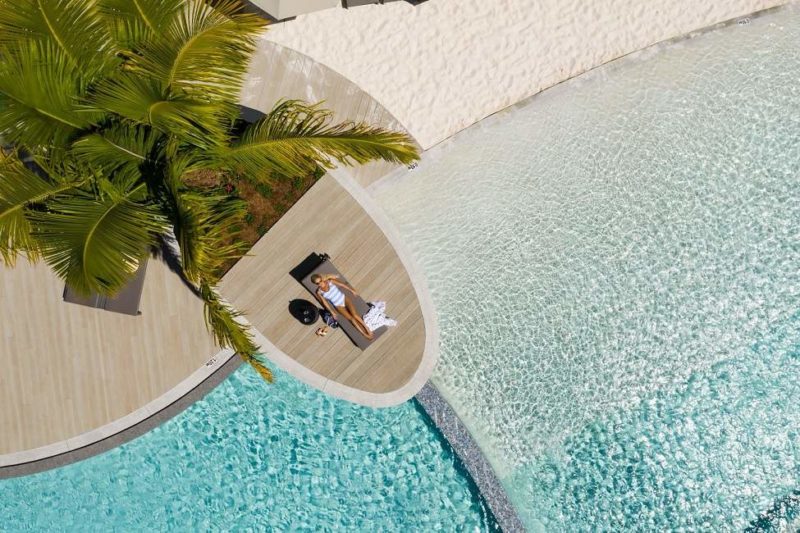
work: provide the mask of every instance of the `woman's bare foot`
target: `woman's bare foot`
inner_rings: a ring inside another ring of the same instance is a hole
[[[369,329],[365,327],[362,331],[362,332],[364,335],[368,340],[372,340],[374,336],[374,335]]]

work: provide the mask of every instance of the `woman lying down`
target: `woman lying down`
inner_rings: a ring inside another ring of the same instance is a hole
[[[311,282],[318,286],[315,295],[325,309],[321,314],[325,326],[320,328],[315,332],[319,336],[325,336],[328,332],[330,327],[337,327],[337,311],[346,318],[368,339],[372,340],[374,331],[382,326],[394,326],[398,323],[385,315],[386,303],[381,301],[369,303],[369,310],[362,318],[358,313],[351,299],[346,296],[345,291],[357,296],[358,294],[351,286],[343,282],[336,275],[312,275]]]
[[[341,315],[352,323],[360,333],[369,340],[373,340],[373,334],[366,325],[356,309],[352,299],[346,296],[345,291],[350,293],[354,297],[359,294],[349,285],[341,281],[334,275],[322,275],[316,274],[311,277],[311,282],[318,286],[315,295],[322,305],[331,315],[334,320],[338,320],[337,313]]]

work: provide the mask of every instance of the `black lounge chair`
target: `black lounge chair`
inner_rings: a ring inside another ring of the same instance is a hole
[[[81,295],[68,286],[64,288],[63,299],[67,302],[129,315],[141,315],[139,307],[143,290],[147,261],[143,259],[133,279],[113,298],[96,294],[92,294],[88,296]]]
[[[386,326],[382,326],[373,332],[373,340],[368,339],[353,325],[346,318],[339,316],[338,321],[340,328],[344,331],[354,344],[362,350],[366,349],[388,329]],[[323,259],[321,263],[310,272],[302,278],[301,283],[311,294],[316,296],[317,286],[311,282],[311,276],[316,274],[323,275],[335,275],[339,280],[352,286],[344,277],[333,265],[329,259]],[[349,291],[345,291],[346,297],[352,300],[358,313],[362,316],[369,310],[368,304],[359,296],[353,296]]]

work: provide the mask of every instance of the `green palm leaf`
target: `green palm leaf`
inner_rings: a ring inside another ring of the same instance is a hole
[[[272,375],[268,368],[258,360],[257,355],[258,347],[255,343],[248,329],[237,320],[242,314],[232,308],[220,299],[213,287],[207,283],[201,283],[199,288],[201,296],[205,303],[205,318],[208,329],[214,335],[217,342],[222,348],[231,348],[258,371],[267,381],[272,381]]]
[[[149,125],[161,131],[186,140],[199,148],[206,148],[221,144],[226,138],[227,113],[221,106],[209,103],[195,101],[184,96],[172,96],[164,93],[157,81],[132,74],[124,74],[99,84],[91,99],[94,109],[108,111],[135,122]]]
[[[245,206],[240,200],[222,196],[210,196],[206,194],[182,191],[175,198],[175,213],[173,217],[175,235],[180,249],[182,266],[187,278],[197,284],[204,280],[216,280],[221,273],[222,267],[230,261],[240,258],[246,250],[242,241],[236,238],[232,229],[241,225],[246,211]]]
[[[157,39],[170,24],[183,6],[183,0],[97,0],[99,10],[112,30],[115,39],[120,46],[126,49],[136,51],[142,43],[152,39]]]
[[[188,0],[180,14],[158,39],[154,39],[143,46],[141,54],[131,58],[130,63],[137,71],[160,81],[163,89],[178,93],[184,92],[196,99],[215,102],[234,102],[238,99],[250,56],[255,48],[255,39],[267,24],[263,19],[252,14],[240,13],[241,7],[239,1],[223,0],[212,5],[202,0]],[[238,108],[232,107],[233,114],[238,114]]]
[[[226,197],[209,196],[186,189],[180,182],[180,178],[188,168],[187,161],[183,160],[171,168],[170,179],[173,210],[171,217],[176,240],[180,251],[182,269],[187,279],[196,285],[205,305],[205,319],[208,330],[213,334],[218,345],[224,348],[231,348],[253,367],[268,381],[272,380],[272,373],[256,356],[258,350],[249,331],[238,319],[242,314],[220,299],[214,287],[221,273],[221,267],[231,259],[238,259],[245,251],[241,241],[232,237],[231,227],[241,223],[245,210],[242,202]]]
[[[7,45],[29,40],[52,42],[64,55],[73,67],[89,77],[114,63],[115,51],[108,28],[100,17],[93,0],[4,0],[0,0],[0,45]]]
[[[161,138],[160,134],[145,126],[137,126],[127,123],[120,123],[99,132],[86,135],[73,143],[71,152],[92,169],[102,169],[103,175],[111,179],[119,186],[124,187],[141,179],[142,169],[155,166],[159,155],[155,150]]]
[[[413,141],[408,135],[362,124],[348,122],[331,125],[332,114],[316,105],[307,105],[297,100],[281,102],[261,120],[248,127],[239,141],[220,153],[221,159],[256,176],[264,167],[286,175],[297,175],[310,172],[319,164],[330,169],[333,165],[333,158],[346,165],[381,159],[389,162],[407,164],[418,158],[418,151]]]
[[[62,51],[50,42],[36,42],[30,41],[0,48],[0,94],[0,133],[5,141],[31,147],[52,145],[62,146],[80,130],[89,127],[102,118],[102,113],[84,110],[79,103],[83,95],[83,83]]]
[[[143,184],[128,191],[117,191],[107,182],[102,193],[76,191],[59,197],[47,203],[46,210],[32,214],[33,235],[45,260],[70,287],[82,293],[114,294],[126,284],[137,270],[140,262],[155,241],[155,235],[164,231],[167,225],[156,207],[146,201],[147,187]]]
[[[6,265],[13,266],[19,253],[25,252],[31,260],[39,257],[37,244],[31,233],[28,209],[58,195],[71,190],[79,184],[52,180],[29,169],[13,154],[5,155],[0,152],[0,255]]]

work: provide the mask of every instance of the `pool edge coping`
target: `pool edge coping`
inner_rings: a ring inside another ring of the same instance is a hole
[[[68,465],[114,449],[154,429],[173,418],[204,397],[232,374],[244,362],[230,350],[225,349],[212,356],[207,363],[164,394],[134,411],[109,423],[74,437],[53,444],[0,456],[0,480],[34,474]]]

